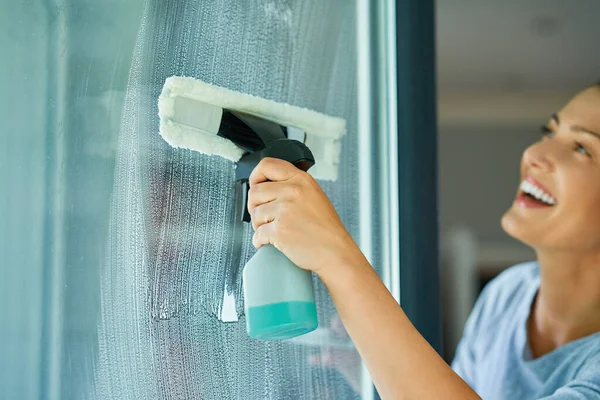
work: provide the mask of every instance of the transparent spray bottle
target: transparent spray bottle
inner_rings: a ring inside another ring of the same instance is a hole
[[[249,336],[256,339],[271,340],[287,339],[307,333],[317,328],[318,322],[311,272],[298,267],[281,252],[272,245],[263,245],[247,263],[243,270],[243,285],[247,331]],[[290,162],[300,169],[307,171],[314,163],[314,158],[308,147],[299,141],[283,138],[271,141],[260,151],[247,154],[240,159],[236,170],[238,189],[242,195],[239,203],[244,209],[242,213],[244,221],[251,221],[247,209],[248,179],[252,170],[265,157],[279,158]]]

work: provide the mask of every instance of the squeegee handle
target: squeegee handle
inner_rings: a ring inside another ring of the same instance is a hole
[[[238,209],[238,214],[244,222],[250,222],[251,218],[247,208],[249,185],[248,180],[251,174],[254,169],[262,159],[268,157],[281,159],[289,162],[293,164],[298,168],[306,172],[315,164],[314,156],[308,147],[303,143],[296,140],[284,138],[273,141],[264,149],[259,152],[249,153],[243,156],[238,162],[236,173],[236,195],[240,200],[237,205]]]

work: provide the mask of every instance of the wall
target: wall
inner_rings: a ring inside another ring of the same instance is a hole
[[[514,198],[519,182],[519,168],[521,155],[528,145],[539,139],[539,134],[536,129],[483,127],[479,128],[445,128],[441,126],[439,133],[439,187],[441,222],[442,232],[458,225],[466,225],[472,228],[481,242],[507,242],[513,240],[504,233],[500,225],[500,217],[510,206]],[[539,121],[541,125],[546,121]]]

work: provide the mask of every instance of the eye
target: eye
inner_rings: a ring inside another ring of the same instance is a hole
[[[585,147],[581,143],[575,142],[575,146],[574,147],[575,151],[584,155],[591,158],[591,155]]]
[[[546,138],[550,138],[554,136],[554,132],[547,126],[546,127],[545,125],[541,127],[541,131],[542,139]]]

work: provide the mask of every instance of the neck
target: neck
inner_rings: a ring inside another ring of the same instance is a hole
[[[528,322],[530,345],[535,356],[540,356],[553,350],[567,343],[600,331],[600,252],[587,254],[555,251],[544,251],[538,250],[537,254],[540,267],[540,289],[532,307],[531,314]]]

